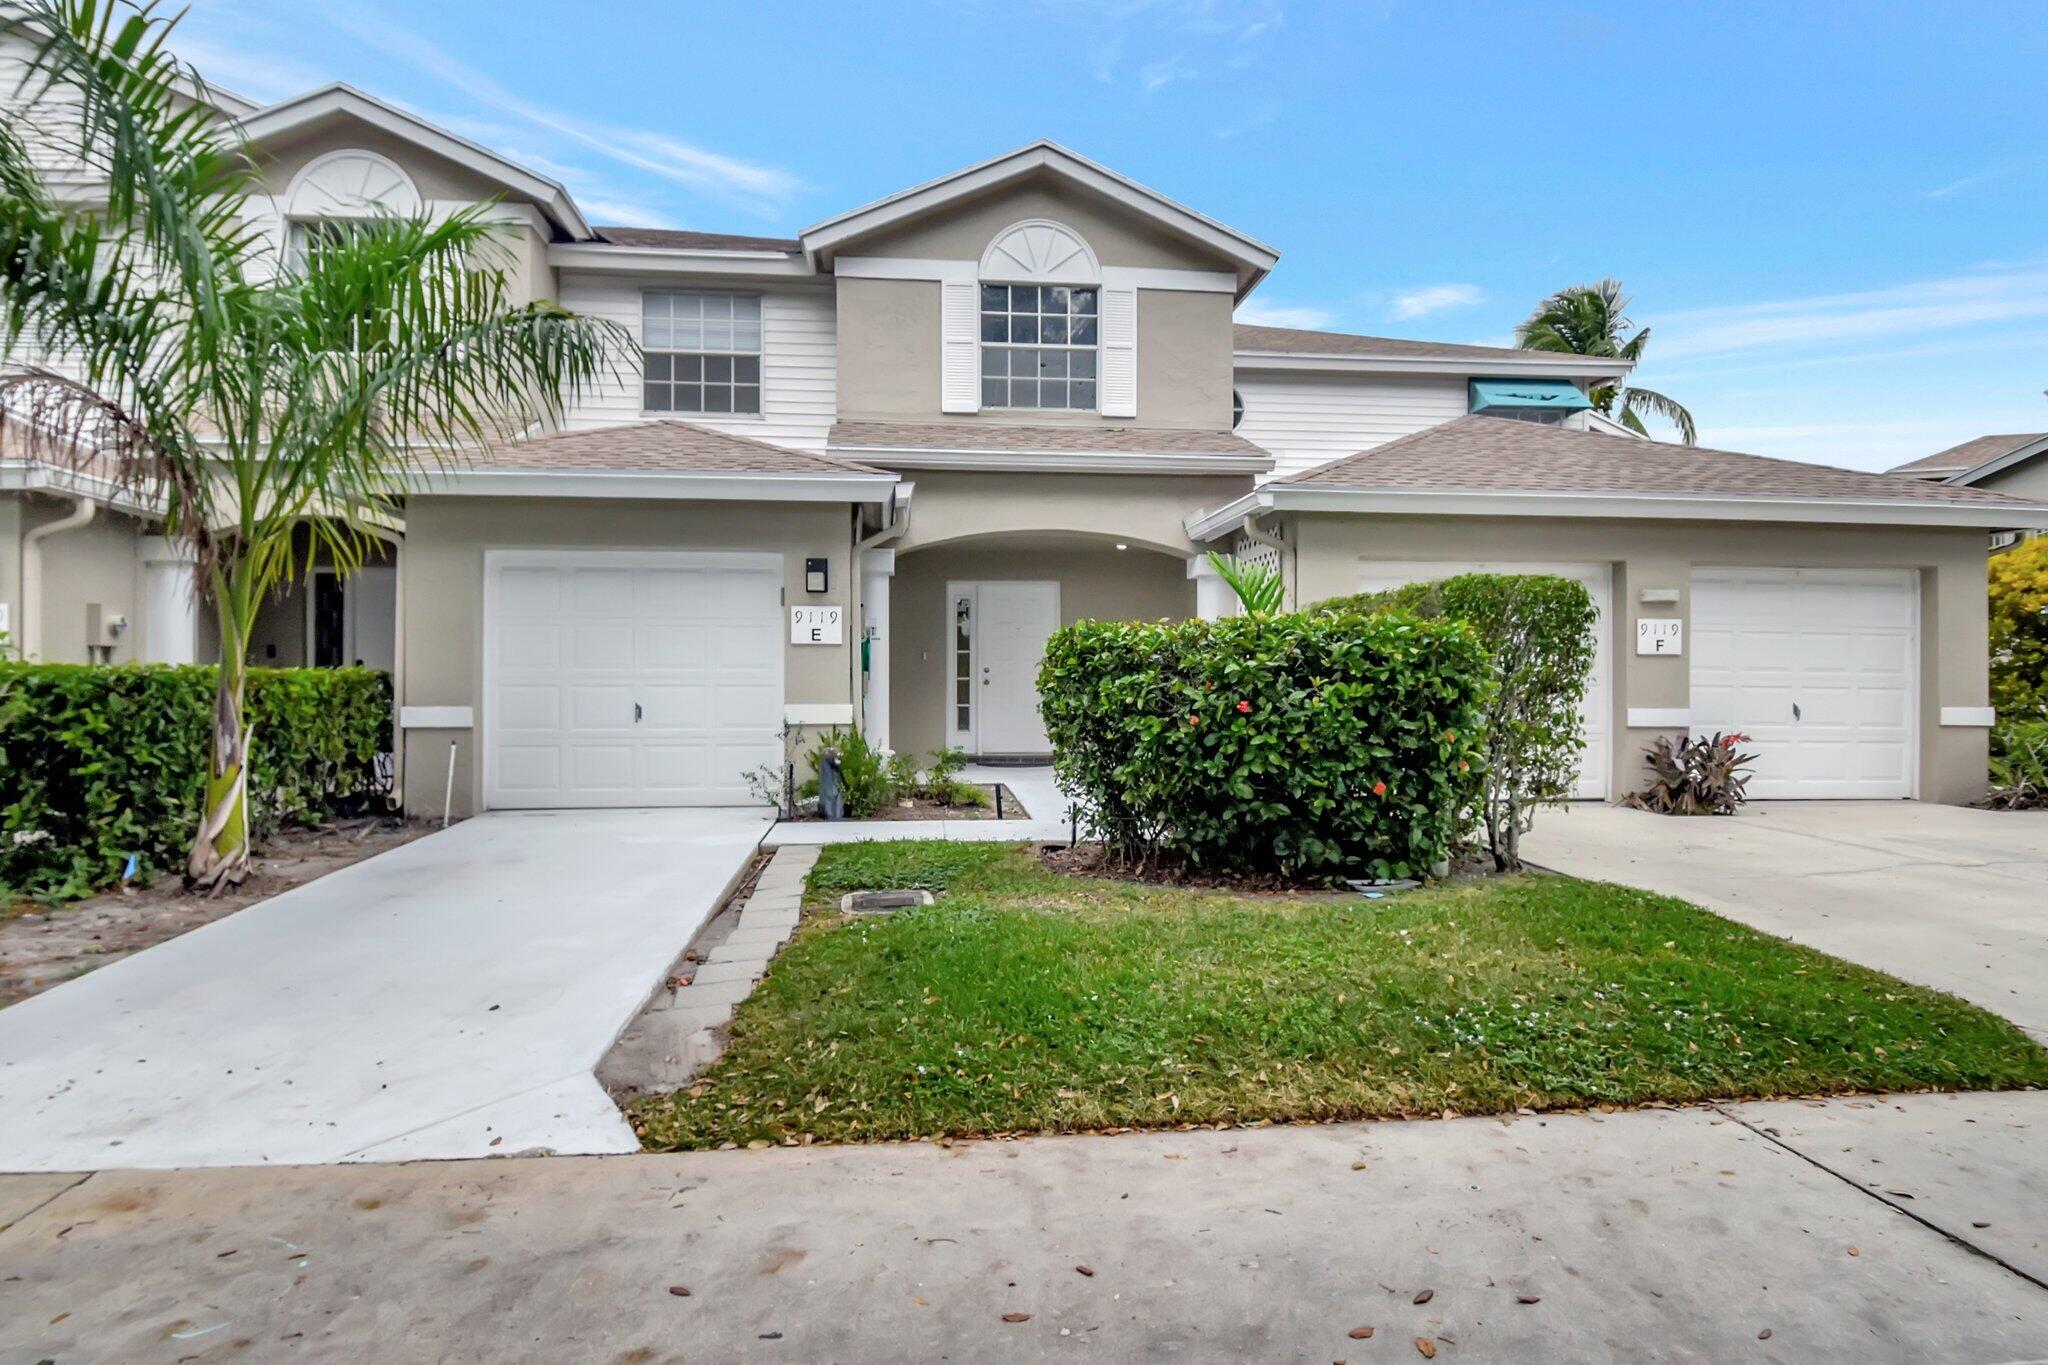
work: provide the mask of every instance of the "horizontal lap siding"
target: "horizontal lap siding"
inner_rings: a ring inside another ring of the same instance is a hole
[[[759,417],[736,417],[707,414],[644,414],[641,406],[639,354],[637,350],[623,358],[619,369],[629,382],[605,388],[571,409],[565,425],[574,430],[636,422],[648,416],[667,416],[757,439],[801,449],[822,450],[836,410],[836,327],[833,297],[827,288],[764,288],[703,279],[664,281],[563,272],[559,300],[567,309],[619,323],[637,343],[640,335],[642,290],[653,288],[727,289],[761,295],[763,332],[763,414]]]
[[[1459,376],[1420,376],[1318,377],[1240,372],[1235,383],[1244,404],[1244,417],[1236,433],[1270,451],[1277,460],[1273,478],[1285,477],[1467,414],[1466,378]]]

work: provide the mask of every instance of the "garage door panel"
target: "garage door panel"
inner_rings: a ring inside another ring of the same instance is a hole
[[[1749,793],[1758,798],[1903,798],[1912,794],[1916,739],[1917,597],[1911,574],[1873,572],[1775,570],[1700,570],[1693,577],[1692,715],[1695,731],[1739,731],[1752,737],[1746,748],[1758,756]]]
[[[504,807],[749,803],[744,772],[780,762],[783,706],[780,557],[722,552],[498,551],[489,565],[485,803]]]

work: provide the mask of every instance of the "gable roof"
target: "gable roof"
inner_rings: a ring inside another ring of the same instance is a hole
[[[423,469],[410,481],[414,492],[565,496],[648,497],[871,502],[888,501],[898,480],[895,474],[826,454],[797,450],[680,420],[659,419],[584,430],[558,432],[499,445],[468,462],[443,469]]]
[[[1940,478],[1969,474],[1983,466],[2020,451],[2025,447],[2048,440],[2048,432],[1981,436],[1936,453],[1894,467],[1888,473],[1918,478]]]
[[[773,252],[793,255],[801,253],[803,244],[799,240],[685,230],[616,226],[597,226],[593,230],[596,241],[613,245],[687,250]]]
[[[1935,525],[1995,529],[2034,524],[2048,507],[1984,490],[1698,447],[1679,446],[1537,423],[1475,415],[1462,417],[1264,486],[1240,504],[1190,520],[1190,533],[1206,539],[1230,519],[1278,507],[1451,515],[1523,515]]]
[[[589,240],[593,232],[561,182],[524,167],[480,145],[340,81],[265,107],[240,122],[245,140],[253,144],[276,139],[334,116],[352,118],[496,182],[514,194],[533,201],[573,240]]]
[[[815,262],[832,255],[845,243],[949,204],[1045,171],[1114,200],[1169,231],[1198,242],[1235,263],[1239,298],[1255,287],[1279,259],[1276,250],[1050,140],[1040,139],[1017,149],[872,202],[806,228],[800,235],[805,254]]]
[[[1513,375],[1518,374],[1577,375],[1598,378],[1620,377],[1633,369],[1633,361],[1514,348],[1404,339],[1240,323],[1233,326],[1234,347],[1239,368],[1324,370],[1417,369]]]

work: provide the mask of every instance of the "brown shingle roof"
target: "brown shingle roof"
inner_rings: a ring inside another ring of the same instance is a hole
[[[771,251],[794,255],[802,250],[801,243],[793,239],[770,238],[683,230],[629,227],[594,227],[593,231],[600,241],[615,245],[657,248],[746,251]]]
[[[866,450],[998,451],[1012,453],[1101,453],[1221,455],[1271,458],[1263,448],[1230,432],[1187,430],[1114,428],[1085,425],[1036,426],[983,423],[906,423],[840,420],[828,435],[828,448],[855,453]]]
[[[1287,484],[1332,488],[1714,496],[1783,499],[1835,498],[1906,503],[2023,504],[2018,500],[1972,488],[1899,479],[1893,476],[1703,448],[1668,444],[1472,414],[1282,480]]]
[[[1355,334],[1243,324],[1234,325],[1234,346],[1239,351],[1328,355],[1363,355],[1387,357],[1522,361],[1538,358],[1565,360],[1571,358],[1559,353],[1534,352],[1522,349],[1379,337]]]
[[[877,470],[829,455],[799,451],[686,422],[660,419],[587,430],[561,432],[498,446],[475,459],[470,467],[491,470],[583,470],[629,472],[841,474],[883,474]]]
[[[2042,438],[2045,433],[2027,433],[1982,436],[1959,444],[1932,455],[1926,456],[1894,467],[1888,472],[1895,475],[1902,474],[1919,477],[1962,472]]]

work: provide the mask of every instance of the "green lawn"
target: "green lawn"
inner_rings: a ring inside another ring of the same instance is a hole
[[[731,1050],[687,1092],[641,1101],[632,1112],[650,1148],[693,1148],[784,1139],[859,1140],[1177,1124],[1427,1114],[1838,1091],[2016,1087],[2048,1084],[2048,1055],[2012,1025],[1968,1004],[1755,932],[1685,903],[1611,885],[1527,875],[1370,900],[1252,898],[1055,875],[1020,848],[905,842],[828,847],[811,877],[807,922],[735,1018]],[[943,893],[934,908],[850,923],[823,909],[846,889],[919,885]]]

